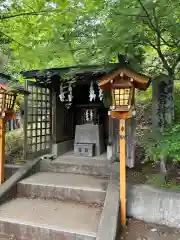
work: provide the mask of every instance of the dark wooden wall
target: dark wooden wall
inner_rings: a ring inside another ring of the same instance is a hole
[[[53,110],[53,139],[54,143],[57,143],[72,139],[74,138],[75,132],[75,126],[78,124],[82,124],[81,113],[81,108],[77,107],[80,105],[89,104],[89,105],[94,104],[99,104],[101,105],[100,110],[100,123],[104,125],[104,137],[108,139],[108,109],[104,108],[104,107],[101,101],[99,100],[98,95],[98,89],[97,85],[94,84],[96,92],[97,97],[96,101],[90,102],[89,101],[89,89],[90,85],[88,84],[82,83],[84,84],[78,84],[73,87],[73,101],[71,107],[68,109],[66,108],[64,103],[63,103],[59,100],[60,86],[60,81],[59,77],[55,76],[53,80],[53,104],[52,102]]]

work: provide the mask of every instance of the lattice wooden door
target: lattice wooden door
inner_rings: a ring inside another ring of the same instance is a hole
[[[51,90],[47,87],[30,81],[26,81],[26,89],[31,93],[27,98],[27,95],[25,99],[24,116],[24,136],[25,140],[24,149],[24,154],[26,159],[32,159],[51,152],[52,144],[52,107],[51,94],[52,96]]]

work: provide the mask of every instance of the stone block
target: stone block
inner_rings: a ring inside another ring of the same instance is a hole
[[[77,156],[92,157],[94,156],[94,144],[88,143],[75,143],[74,146],[74,154]]]
[[[170,227],[180,228],[180,210],[179,206],[180,198],[180,194],[178,190],[162,189],[155,188],[147,185],[140,184],[138,185],[127,185],[127,215],[136,219],[157,224],[166,225]]]
[[[102,154],[105,150],[104,138],[103,131],[103,126],[101,125],[87,124],[83,124],[85,125],[78,125],[76,126],[75,139],[75,144],[78,143],[94,143],[95,145],[95,155],[98,156]]]

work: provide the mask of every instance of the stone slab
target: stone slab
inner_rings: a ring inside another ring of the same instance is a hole
[[[75,174],[58,173],[46,172],[41,172],[33,175],[19,182],[17,187],[18,195],[19,196],[35,198],[57,199],[62,200],[72,200],[89,203],[104,203],[108,181],[108,180],[91,176]]]
[[[91,240],[96,238],[101,212],[101,208],[93,206],[88,206],[88,205],[70,202],[64,202],[47,200],[35,199],[29,199],[17,198],[6,203],[0,206],[0,234],[7,236],[12,237],[19,239],[47,240],[51,239],[53,240],[57,239],[62,240]]]
[[[52,162],[44,160],[41,163],[40,167],[40,171],[44,171],[45,172],[49,171],[54,172],[68,173],[79,174],[90,175],[108,177],[110,176],[112,162],[107,160],[101,160],[85,158],[74,158],[76,157],[66,158],[60,157],[58,158]]]
[[[180,210],[179,206],[180,202],[180,191],[176,191],[165,189],[157,189],[153,187],[146,185],[138,184],[140,185],[128,185],[127,190],[127,212],[128,216],[141,220],[154,223],[168,225],[166,226],[180,228]]]
[[[75,144],[78,143],[94,143],[95,145],[95,155],[99,156],[100,155],[104,152],[105,148],[103,132],[103,126],[101,125],[88,124],[85,124],[81,125],[76,125],[75,140]]]

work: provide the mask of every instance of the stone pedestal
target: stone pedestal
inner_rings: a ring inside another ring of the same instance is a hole
[[[82,125],[78,125],[76,126],[75,137],[75,144],[80,143],[94,143],[95,147],[95,155],[98,156],[102,154],[105,150],[104,138],[103,127],[102,125],[86,124]]]
[[[74,146],[74,152],[75,156],[79,156],[92,157],[94,156],[94,144],[92,143],[75,143]]]

